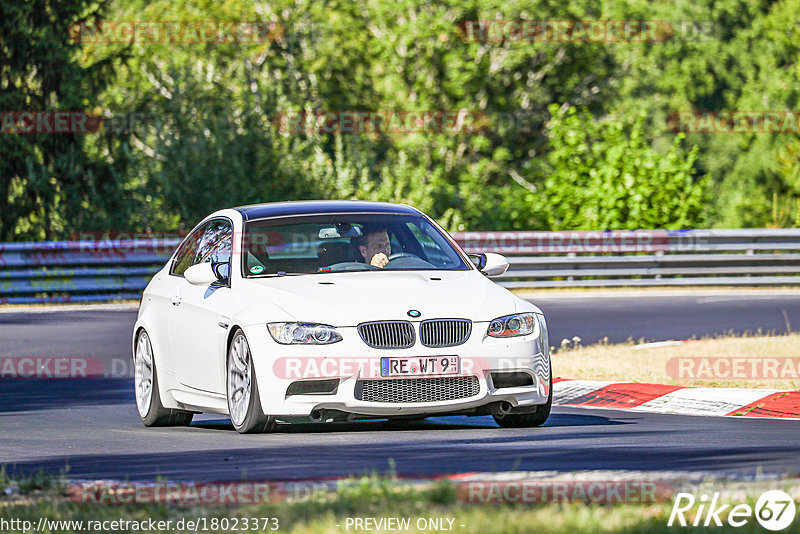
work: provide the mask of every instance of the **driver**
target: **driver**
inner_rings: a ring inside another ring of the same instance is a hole
[[[372,227],[374,228],[364,228],[363,234],[360,240],[358,248],[366,263],[379,268],[383,268],[389,261],[389,257],[391,254],[391,245],[387,230],[383,228]]]

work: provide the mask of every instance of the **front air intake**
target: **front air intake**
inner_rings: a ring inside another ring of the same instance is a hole
[[[532,376],[525,372],[492,372],[491,377],[493,385],[496,389],[505,388],[531,386],[534,384]]]
[[[288,387],[284,396],[287,398],[293,395],[335,395],[338,389],[340,379],[307,380],[303,380],[292,382]]]
[[[367,402],[392,403],[413,403],[446,401],[472,397],[480,393],[480,386],[477,376],[459,376],[454,377],[419,378],[409,379],[392,379],[358,380],[355,385],[355,399]]]

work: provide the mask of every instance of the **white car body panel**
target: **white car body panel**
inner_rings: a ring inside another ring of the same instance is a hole
[[[229,286],[204,287],[192,285],[182,277],[169,274],[172,259],[152,279],[145,290],[134,330],[134,340],[141,329],[147,330],[153,346],[159,382],[159,393],[164,407],[227,414],[225,376],[228,344],[233,330],[242,329],[250,346],[263,412],[288,421],[308,419],[312,413],[332,409],[354,416],[390,416],[463,412],[506,400],[513,408],[546,404],[549,395],[550,357],[545,334],[496,339],[485,334],[491,319],[522,312],[543,313],[535,306],[494,283],[476,269],[456,271],[418,271],[346,272],[262,278],[242,278],[239,247],[233,246]],[[480,391],[471,397],[444,401],[396,403],[360,401],[354,394],[356,381],[363,377],[361,369],[345,372],[333,365],[330,377],[341,379],[335,394],[286,395],[287,387],[298,378],[276,374],[276,361],[281,358],[311,358],[336,361],[361,357],[373,362],[383,357],[418,357],[456,355],[471,365],[469,372],[479,379]],[[408,349],[372,349],[361,338],[356,327],[359,323],[387,320],[410,321],[418,333],[420,321],[437,318],[456,318],[472,320],[472,333],[466,342],[455,347],[429,348],[418,342]],[[269,322],[295,322],[323,323],[337,328],[343,340],[329,345],[281,345],[272,338],[266,326]],[[534,385],[495,389],[488,374],[494,370],[527,372],[533,376]],[[208,216],[202,223],[219,216],[232,221],[234,236],[240,236],[244,226],[241,212],[229,208]],[[409,318],[408,310],[419,310],[421,318]]]
[[[306,276],[289,276],[277,278],[243,280],[243,291],[252,297],[254,304],[260,299],[273,303],[287,312],[289,316],[281,320],[315,322],[337,326],[354,326],[364,322],[387,319],[408,320],[407,311],[416,308],[427,318],[481,317],[485,321],[518,311],[513,294],[501,288],[476,271],[429,271],[330,273],[311,281]],[[535,307],[531,306],[527,311],[535,311]]]

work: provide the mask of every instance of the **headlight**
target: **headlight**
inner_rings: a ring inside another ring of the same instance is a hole
[[[267,326],[271,336],[277,343],[284,344],[309,344],[318,345],[331,344],[342,340],[341,336],[334,327],[326,325],[309,323],[269,323]]]
[[[487,332],[488,336],[500,338],[522,336],[539,333],[539,322],[536,318],[536,314],[532,313],[522,313],[496,318],[490,322]]]

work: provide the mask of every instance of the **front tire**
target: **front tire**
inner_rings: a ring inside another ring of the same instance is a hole
[[[237,330],[234,335],[229,348],[227,362],[227,384],[226,393],[229,412],[233,426],[240,433],[262,433],[274,431],[278,425],[275,418],[264,414],[262,410],[258,388],[258,383],[247,339],[241,330]]]
[[[191,423],[194,413],[182,410],[165,408],[161,402],[158,383],[157,368],[155,364],[153,351],[149,336],[145,330],[141,330],[137,337],[136,346],[134,354],[134,380],[137,409],[141,420],[145,426],[187,426]]]
[[[536,412],[528,413],[497,415],[493,415],[494,419],[499,426],[505,428],[527,428],[540,426],[546,422],[549,417],[551,411],[553,396],[553,386],[552,373],[551,371],[549,382],[549,394],[546,404],[537,406]]]

